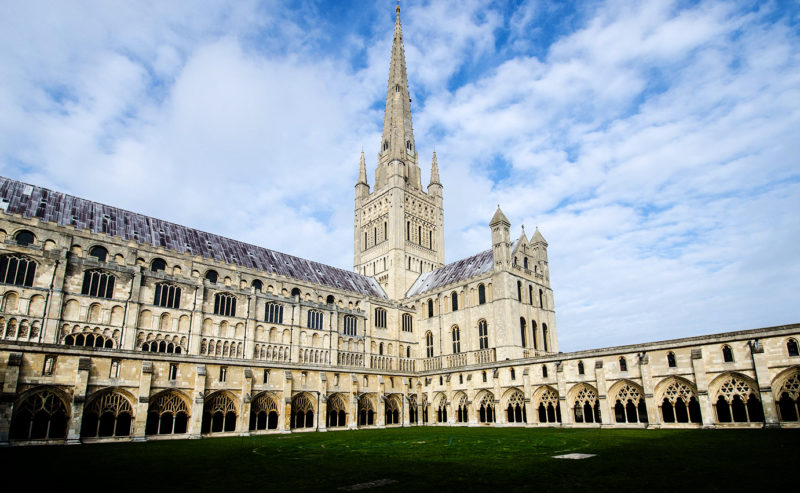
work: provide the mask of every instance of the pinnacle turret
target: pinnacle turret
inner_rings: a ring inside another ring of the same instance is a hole
[[[362,184],[366,184],[368,185],[366,173],[366,168],[364,151],[362,149],[360,159],[360,163],[358,179],[357,183]]]
[[[436,152],[434,149],[433,153],[430,182],[429,185],[441,185],[439,176],[438,163]]]

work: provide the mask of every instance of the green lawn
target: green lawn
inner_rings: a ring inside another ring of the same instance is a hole
[[[288,434],[253,437],[45,447],[17,447],[0,449],[0,464],[6,486],[12,478],[29,478],[35,490],[70,484],[85,490],[126,491],[217,491],[242,487],[249,491],[270,491],[279,488],[298,488],[302,490],[331,490],[377,480],[397,481],[365,491],[404,491],[437,488],[443,490],[514,490],[545,491],[557,488],[635,492],[640,490],[691,491],[701,488],[724,491],[751,489],[768,491],[768,486],[797,484],[797,469],[800,457],[800,430],[655,430],[474,428],[425,427],[417,428]],[[597,456],[580,460],[554,459],[554,454],[589,453]]]

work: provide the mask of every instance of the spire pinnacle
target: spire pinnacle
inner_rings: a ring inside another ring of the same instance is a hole
[[[429,186],[434,184],[442,186],[439,177],[438,162],[436,152],[434,149],[433,154],[431,172],[431,176]]]
[[[396,9],[396,16],[388,82],[380,158],[381,163],[387,163],[395,159],[407,162],[416,156],[411,118],[410,99],[408,84],[399,3]]]
[[[360,163],[358,179],[358,183],[368,184],[367,183],[365,157],[363,149],[362,148],[360,159]]]

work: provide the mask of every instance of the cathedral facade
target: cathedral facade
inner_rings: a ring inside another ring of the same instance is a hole
[[[387,88],[385,119],[373,186],[369,185],[363,151],[355,190],[354,270],[348,271],[9,179],[0,177],[0,445],[178,438],[403,426],[722,427],[788,427],[800,425],[800,324],[568,353],[560,353],[545,239],[539,231],[512,239],[510,223],[499,207],[487,224],[485,249],[467,258],[445,265],[443,190],[435,152],[426,188],[414,140],[401,25],[398,6]]]

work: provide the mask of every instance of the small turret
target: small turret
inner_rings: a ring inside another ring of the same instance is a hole
[[[369,186],[367,182],[366,169],[364,152],[362,149],[360,159],[360,163],[358,179],[356,186],[356,199],[362,198],[360,199],[366,198],[369,194]]]
[[[492,240],[495,268],[503,268],[509,266],[510,256],[510,223],[498,205],[497,209],[489,224],[492,232]]]
[[[434,149],[433,154],[431,172],[430,182],[428,186],[428,193],[437,197],[442,197],[442,185],[440,181],[436,151]]]

